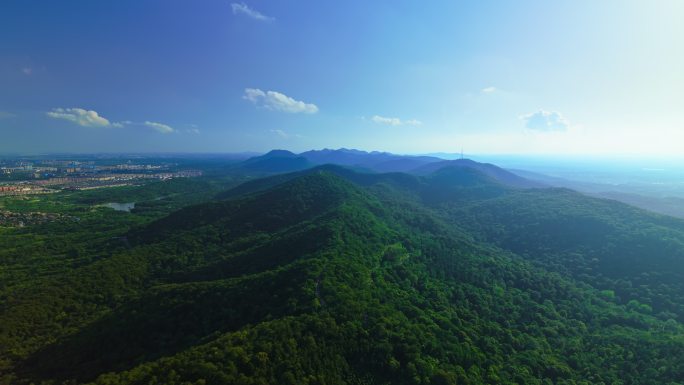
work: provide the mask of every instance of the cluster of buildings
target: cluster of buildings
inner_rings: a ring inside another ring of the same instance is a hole
[[[0,166],[0,173],[4,174],[21,173],[33,172],[33,164],[29,162],[15,162],[17,163],[6,165]]]
[[[127,162],[116,164],[102,163],[98,164],[94,161],[58,160],[40,160],[34,161],[14,160],[0,160],[0,174],[20,174],[25,177],[39,179],[65,175],[80,174],[115,173],[123,173],[140,172],[144,173],[157,172],[171,169],[174,164],[142,164]]]
[[[69,188],[79,188],[103,186],[124,185],[137,181],[148,180],[163,180],[186,177],[198,177],[202,175],[202,171],[198,170],[181,170],[183,171],[171,172],[149,173],[123,173],[119,174],[113,173],[102,173],[89,175],[66,176],[49,178],[32,182],[33,185],[40,186],[59,186]]]
[[[56,190],[51,190],[41,186],[36,185],[29,183],[22,182],[20,183],[16,183],[0,184],[0,196],[7,195],[17,195],[40,194],[54,192]]]
[[[129,161],[113,165],[111,161],[104,162],[65,160],[39,160],[32,162],[22,160],[6,161],[0,161],[0,195],[22,195],[52,192],[62,189],[84,189],[126,185],[152,179],[162,180],[183,177],[197,177],[203,175],[201,170],[174,170],[175,164],[142,164]]]

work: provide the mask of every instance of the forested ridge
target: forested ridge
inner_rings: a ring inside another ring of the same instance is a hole
[[[399,173],[363,174],[332,165],[254,180],[226,192],[209,182],[198,190],[216,194],[201,203],[189,198],[166,203],[153,212],[143,204],[138,213],[116,213],[100,209],[82,214],[83,219],[60,232],[48,231],[51,224],[31,229],[2,229],[2,274],[9,279],[0,288],[0,377],[5,384],[676,384],[684,382],[684,222],[562,189],[522,189],[504,185],[474,169],[445,167],[423,177]],[[172,186],[170,193],[194,197],[191,186]],[[43,247],[32,247],[38,236]],[[78,195],[74,200],[96,199]],[[89,227],[96,236],[84,235]]]

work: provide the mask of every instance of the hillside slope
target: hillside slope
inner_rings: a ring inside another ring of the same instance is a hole
[[[663,233],[643,235],[654,245],[675,247],[655,264],[640,253],[630,256],[652,272],[679,271],[662,263],[679,263],[680,222],[558,190],[514,190],[477,171],[450,167],[424,177],[401,174],[361,174],[337,168],[324,168],[252,182],[228,199],[189,207],[129,233],[131,249],[18,292],[0,307],[0,369],[5,383],[190,384],[549,384],[615,383],[632,384],[676,384],[684,372],[684,329],[676,316],[648,311],[644,292],[634,291],[636,303],[617,297],[599,276],[572,271],[568,256],[602,247],[602,238],[632,227],[631,219],[666,230],[669,242],[659,238]],[[540,223],[543,213],[561,221],[575,239],[555,232],[552,222]],[[615,227],[592,226],[596,217],[610,217]],[[665,280],[660,285],[676,291],[676,283]],[[624,281],[634,278],[628,271],[618,271]]]
[[[418,175],[428,175],[444,168],[457,168],[472,169],[482,173],[502,184],[520,188],[535,188],[546,187],[544,184],[527,179],[489,163],[482,163],[473,161],[469,159],[458,159],[456,160],[448,160],[437,162],[433,162],[416,168],[409,171],[410,173]]]

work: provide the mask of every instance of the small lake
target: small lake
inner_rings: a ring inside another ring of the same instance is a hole
[[[105,203],[103,206],[111,208],[117,211],[122,211],[129,212],[134,208],[135,208],[136,203],[135,202],[131,202],[129,203]]]

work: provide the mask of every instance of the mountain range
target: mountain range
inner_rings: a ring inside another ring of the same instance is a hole
[[[298,171],[321,165],[333,165],[344,166],[358,171],[379,173],[402,172],[417,175],[428,175],[442,168],[451,167],[477,170],[494,179],[504,184],[519,187],[542,187],[544,184],[529,180],[491,164],[477,162],[467,159],[446,160],[430,156],[422,156],[400,155],[383,152],[369,152],[343,148],[335,150],[328,149],[318,150],[313,150],[297,154],[284,150],[273,150],[265,154],[253,157],[233,166],[234,169],[242,170],[257,171],[264,173],[281,173],[291,171]]]
[[[282,172],[284,167],[288,167],[288,171],[294,171],[318,165],[333,164],[345,166],[361,170],[379,172],[408,171],[430,163],[442,161],[442,159],[434,157],[398,155],[384,152],[367,152],[358,150],[341,148],[336,150],[329,149],[313,150],[297,154],[284,150],[273,150],[265,154],[253,157],[235,166],[237,167],[251,169],[253,164],[260,165],[259,170],[269,172]]]
[[[403,158],[381,153],[323,151],[298,154],[276,151],[243,162],[240,169],[271,174],[251,179],[210,199],[127,229],[125,236],[129,246],[40,281],[26,280],[18,290],[3,295],[0,310],[0,367],[5,383],[197,384],[677,384],[684,376],[684,221],[654,214],[611,200],[592,198],[568,189],[544,187],[494,166],[463,160],[450,161]],[[366,172],[387,163],[409,165],[410,172]],[[296,168],[295,172],[277,173],[280,160],[284,169]]]
[[[426,156],[401,155],[376,151],[370,152],[343,148],[335,149],[312,150],[297,154],[284,150],[274,150],[262,155],[257,155],[232,166],[233,171],[255,173],[259,176],[303,170],[320,165],[330,164],[346,166],[358,171],[379,173],[392,172],[401,172],[416,175],[427,175],[441,168],[449,166],[476,169],[504,184],[521,188],[558,187],[573,189],[593,196],[615,200],[661,214],[684,218],[683,199],[675,196],[659,196],[636,192],[631,189],[620,191],[624,186],[585,182],[550,176],[527,170],[513,169],[505,169],[489,163],[481,163],[465,158],[445,160],[438,156],[453,157],[453,154],[438,154]]]

